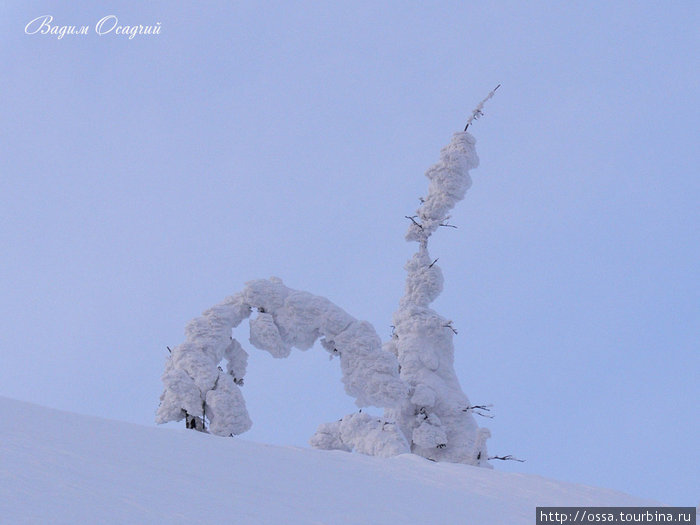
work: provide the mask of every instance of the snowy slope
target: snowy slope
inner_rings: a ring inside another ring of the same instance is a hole
[[[655,504],[619,492],[554,481],[536,476],[506,473],[458,464],[438,464],[410,454],[387,459],[340,452],[264,445],[237,438],[221,438],[192,431],[145,427],[53,410],[0,397],[0,523],[73,524],[90,523],[165,523],[308,524],[447,524],[532,525],[537,505],[650,505]]]

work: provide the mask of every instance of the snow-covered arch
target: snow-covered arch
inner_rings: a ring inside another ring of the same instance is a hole
[[[215,435],[227,436],[241,434],[252,426],[239,385],[245,375],[248,355],[237,340],[232,337],[232,330],[257,309],[258,315],[250,320],[250,342],[257,348],[268,351],[276,358],[287,357],[293,347],[303,350],[310,349],[318,339],[327,351],[339,357],[345,391],[355,398],[358,406],[390,407],[400,404],[407,397],[408,387],[399,377],[398,362],[395,355],[382,349],[382,342],[371,324],[356,319],[324,297],[286,287],[279,278],[250,281],[243,290],[206,311],[186,325],[186,341],[171,350],[163,376],[164,389],[155,422],[181,421],[186,415],[209,419],[209,431]],[[224,371],[219,365],[225,359],[227,363]]]

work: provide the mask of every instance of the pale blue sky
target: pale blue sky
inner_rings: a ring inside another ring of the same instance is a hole
[[[91,2],[83,6],[0,1],[0,295],[0,395],[84,413],[152,425],[167,346],[181,342],[185,323],[253,278],[279,276],[290,286],[326,296],[355,316],[371,321],[385,339],[403,286],[403,265],[415,247],[403,241],[406,219],[428,187],[423,174],[478,101],[499,82],[503,85],[473,129],[482,166],[471,173],[475,184],[452,216],[459,229],[440,230],[431,247],[445,274],[446,288],[434,307],[458,327],[456,369],[471,402],[495,404],[490,452],[526,458],[526,464],[496,464],[496,468],[609,487],[677,505],[698,505],[700,280],[698,152],[698,2],[482,2],[210,3],[182,7],[169,2]],[[316,348],[281,362],[253,349],[244,392],[255,427],[242,438],[303,447],[317,425],[355,410],[339,381],[338,363]],[[162,24],[160,36],[94,35],[96,21],[112,13],[124,24]],[[25,35],[25,24],[46,13],[59,25],[90,25],[86,36]]]

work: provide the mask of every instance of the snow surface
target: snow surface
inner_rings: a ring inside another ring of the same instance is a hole
[[[615,491],[555,481],[532,475],[506,473],[461,464],[435,463],[410,453],[387,459],[343,452],[263,445],[236,438],[228,439],[183,429],[153,428],[73,414],[0,397],[0,522],[12,524],[174,524],[211,523],[311,525],[377,524],[415,524],[532,525],[536,506],[572,505],[629,506],[658,504]]]

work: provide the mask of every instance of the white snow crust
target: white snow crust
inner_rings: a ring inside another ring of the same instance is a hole
[[[364,454],[382,457],[389,457],[410,452],[407,441],[395,423],[389,422],[381,418],[377,418],[363,413],[355,413],[344,417],[338,421],[320,425],[317,431],[311,439],[310,444],[316,449],[354,451]]]
[[[532,475],[505,473],[461,464],[435,463],[409,453],[387,458],[340,452],[265,445],[239,439],[225,439],[185,429],[152,428],[53,410],[0,397],[0,494],[0,522],[14,525],[153,524],[327,525],[453,525],[457,524],[530,525],[535,522],[535,506],[652,506],[658,504],[610,490],[560,482]]]

